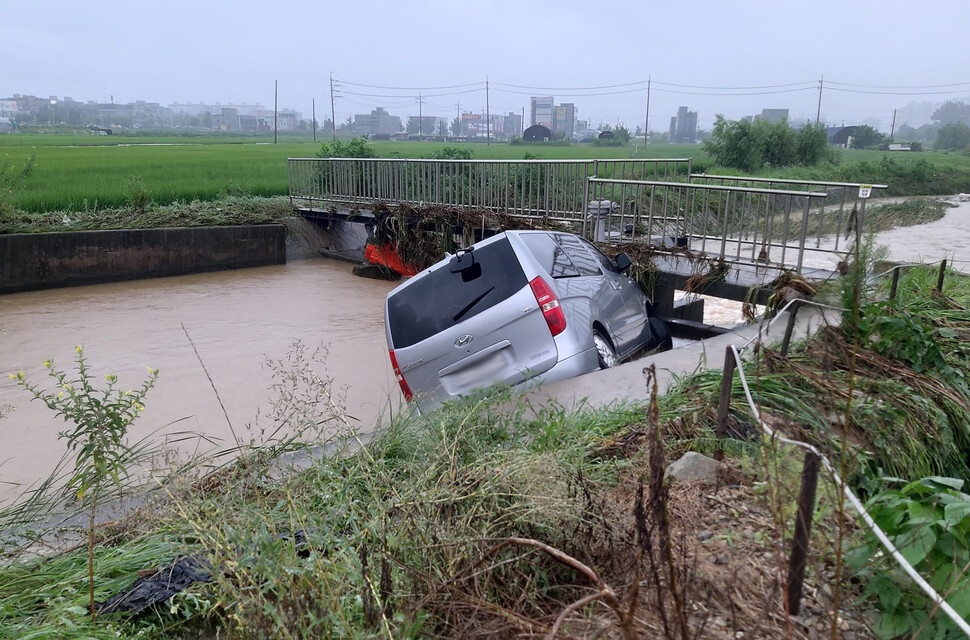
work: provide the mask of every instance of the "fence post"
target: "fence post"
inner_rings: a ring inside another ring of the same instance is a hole
[[[798,310],[799,310],[803,302],[799,299],[796,299],[792,304],[789,311],[789,316],[780,349],[781,356],[787,356]]]
[[[735,367],[737,366],[731,346],[726,346],[725,353],[717,418],[716,433],[719,443],[714,455],[715,460],[720,461],[724,459],[724,453],[721,442],[727,435],[727,422]]]
[[[943,293],[942,292],[947,263],[947,259],[943,259],[941,263],[939,271],[937,284],[936,288],[937,292]]]
[[[809,546],[809,538],[814,508],[820,459],[818,455],[811,451],[806,451],[801,479],[801,486],[790,560],[787,588],[787,602],[788,610],[791,615],[799,615],[803,584]]]
[[[893,271],[889,296],[890,301],[894,300],[897,293],[897,290],[900,272],[900,266],[893,267]]]

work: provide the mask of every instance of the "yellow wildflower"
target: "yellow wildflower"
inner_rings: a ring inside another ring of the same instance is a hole
[[[50,368],[51,366],[51,361],[49,360],[45,360],[43,364],[44,367],[46,368]]]
[[[81,353],[82,349],[81,345],[76,345],[75,347],[75,351],[79,354]]]

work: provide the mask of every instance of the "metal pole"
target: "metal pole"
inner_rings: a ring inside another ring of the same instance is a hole
[[[938,276],[936,291],[942,293],[947,263],[947,259],[943,259],[941,263]]]
[[[278,118],[278,79],[274,83],[274,144],[278,143],[277,142]]]
[[[489,94],[489,83],[487,75],[486,77],[486,130],[487,134],[486,138],[487,146],[490,146],[490,117]]]
[[[800,610],[800,603],[809,547],[809,538],[815,502],[820,457],[812,451],[806,451],[801,479],[801,486],[790,560],[787,594],[788,612],[793,615],[797,615]]]
[[[727,437],[727,422],[729,411],[730,400],[733,383],[734,371],[737,365],[732,348],[730,345],[725,349],[725,353],[717,418],[716,433],[718,441],[714,456],[715,460],[722,461],[724,456],[722,440]]]
[[[316,142],[316,130],[315,107],[315,99],[312,99],[312,117],[311,121],[312,129],[313,141]]]
[[[648,85],[647,89],[646,110],[645,120],[644,135],[644,142],[645,146],[648,144],[649,120],[650,103],[651,83],[651,79],[648,75]]]
[[[900,273],[900,267],[896,266],[893,270],[891,285],[889,296],[890,301],[894,300],[897,293],[897,290]]]
[[[333,141],[336,141],[336,134],[334,100],[334,86],[332,72],[330,75],[330,86],[331,108],[331,119],[332,137]]]
[[[798,311],[802,303],[802,300],[794,300],[789,311],[789,316],[782,342],[780,348],[780,352],[782,356],[787,356],[794,327]]]
[[[823,85],[824,79],[824,74],[819,82],[819,89],[818,104],[816,120],[815,124],[818,125],[820,120],[820,112],[821,106]]]

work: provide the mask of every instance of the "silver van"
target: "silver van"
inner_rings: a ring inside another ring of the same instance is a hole
[[[506,231],[459,251],[404,282],[388,294],[385,305],[385,326],[392,367],[405,398],[424,409],[497,383],[512,385],[560,380],[614,365],[640,352],[670,348],[670,336],[662,321],[648,313],[649,301],[641,287],[625,274],[631,265],[630,257],[622,253],[612,260],[579,235],[549,231]]]

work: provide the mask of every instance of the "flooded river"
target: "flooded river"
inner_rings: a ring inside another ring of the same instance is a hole
[[[334,389],[346,389],[345,407],[366,432],[390,406],[397,410],[402,400],[389,367],[383,325],[383,301],[393,283],[355,277],[350,263],[324,259],[313,259],[277,266],[0,296],[0,411],[7,416],[0,420],[0,504],[10,501],[27,486],[47,476],[65,449],[56,434],[66,426],[6,376],[21,370],[33,380],[48,385],[43,360],[53,358],[58,369],[72,369],[75,345],[81,344],[96,375],[116,374],[124,388],[137,387],[147,375],[146,366],[161,370],[157,385],[147,396],[146,409],[130,434],[132,441],[154,432],[157,440],[185,431],[205,434],[209,442],[193,441],[181,447],[229,448],[234,439],[220,404],[220,396],[236,435],[247,441],[253,433],[246,430],[273,406],[272,371],[263,365],[267,359],[284,359],[296,339],[308,348],[329,347],[325,368],[315,365],[317,375],[333,377]],[[889,258],[902,261],[956,259],[955,269],[970,270],[970,199],[965,197],[938,222],[890,231],[877,236],[878,243],[889,247]],[[740,303],[707,298],[705,321],[725,326],[741,322]]]
[[[93,372],[100,378],[116,373],[123,388],[137,387],[147,377],[146,366],[161,370],[158,382],[147,396],[146,409],[131,431],[131,441],[158,430],[157,438],[185,430],[205,434],[215,445],[196,442],[182,446],[226,448],[233,444],[232,432],[206,373],[207,369],[237,435],[247,440],[246,424],[256,425],[257,411],[264,415],[272,407],[272,370],[264,366],[266,359],[285,359],[294,339],[309,348],[330,347],[325,368],[314,366],[317,375],[333,377],[335,389],[346,388],[346,409],[368,431],[390,403],[399,403],[400,395],[389,367],[383,325],[383,301],[393,284],[352,275],[352,264],[328,259],[311,259],[278,266],[6,295],[0,297],[0,404],[7,416],[0,421],[0,504],[7,502],[28,485],[48,475],[65,449],[56,434],[66,425],[9,379],[7,374],[20,371],[49,388],[43,361],[51,357],[59,369],[73,369],[74,345],[82,345]]]

